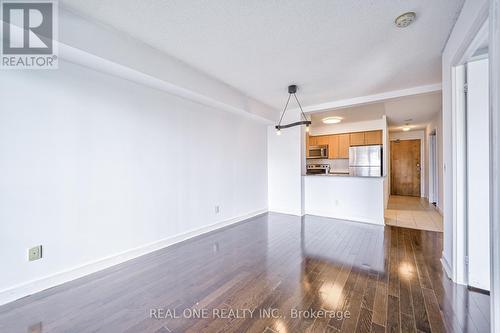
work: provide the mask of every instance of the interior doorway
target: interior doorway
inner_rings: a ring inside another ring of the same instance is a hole
[[[437,206],[438,198],[438,162],[437,143],[437,139],[436,130],[433,130],[429,135],[429,183],[428,200],[432,205]]]
[[[421,139],[415,139],[413,140],[399,140],[391,141],[390,153],[391,159],[391,194],[394,195],[410,196],[421,197]]]

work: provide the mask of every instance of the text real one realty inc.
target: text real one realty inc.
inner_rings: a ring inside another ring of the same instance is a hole
[[[150,309],[150,318],[159,319],[175,319],[179,318],[190,319],[206,319],[210,318],[215,319],[229,319],[252,318],[283,318],[287,317],[281,313],[280,309],[273,308],[257,309],[244,309],[222,308],[215,308],[211,309],[203,308],[187,308],[181,311],[177,309],[154,308],[156,309]],[[302,310],[294,309],[290,309],[288,316],[291,318],[303,318],[307,319],[311,318],[324,318],[341,320],[350,318],[350,311],[331,311],[322,309],[318,310],[314,309]]]

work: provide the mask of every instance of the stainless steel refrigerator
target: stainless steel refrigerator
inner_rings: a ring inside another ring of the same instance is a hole
[[[382,160],[383,152],[382,145],[371,145],[369,146],[355,146],[349,148],[349,172],[351,176],[370,177],[382,177]]]

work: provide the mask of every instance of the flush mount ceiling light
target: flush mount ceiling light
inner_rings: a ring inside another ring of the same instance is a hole
[[[339,123],[344,119],[341,117],[333,116],[335,117],[327,117],[322,119],[322,122],[326,124],[335,124]]]
[[[414,12],[407,12],[398,16],[395,20],[395,25],[400,28],[405,28],[407,27],[415,21],[416,17],[416,13]]]
[[[297,86],[295,85],[291,85],[289,86],[288,87],[288,91],[289,95],[286,103],[280,118],[278,125],[275,126],[277,132],[277,136],[281,134],[281,129],[287,128],[295,126],[306,125],[306,130],[308,133],[309,129],[310,124],[311,126],[311,121],[308,120],[305,115],[298,99],[296,96]],[[301,116],[304,120],[284,125],[281,124],[282,121],[287,109],[290,99],[292,95],[293,95],[300,109],[301,115]]]
[[[409,124],[413,119],[411,118],[407,119],[405,121],[405,126],[402,127],[402,131],[406,131],[404,132],[410,131],[411,127]]]

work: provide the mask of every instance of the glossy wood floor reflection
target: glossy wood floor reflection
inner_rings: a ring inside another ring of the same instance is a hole
[[[0,307],[0,332],[251,332],[487,332],[489,328],[489,297],[454,284],[446,278],[439,260],[442,249],[442,233],[388,226],[374,226],[310,216],[302,218],[279,214],[265,214],[240,224],[150,254],[72,282],[45,291]],[[317,319],[305,314],[324,309],[334,318],[316,313]],[[292,318],[292,309],[305,311],[300,318]],[[279,313],[269,310],[266,316],[259,316],[265,309],[278,309]],[[213,313],[224,314],[229,318],[214,318]],[[253,309],[253,316],[240,312]],[[160,313],[162,318],[152,318],[152,313]],[[203,318],[188,318],[196,313]]]

